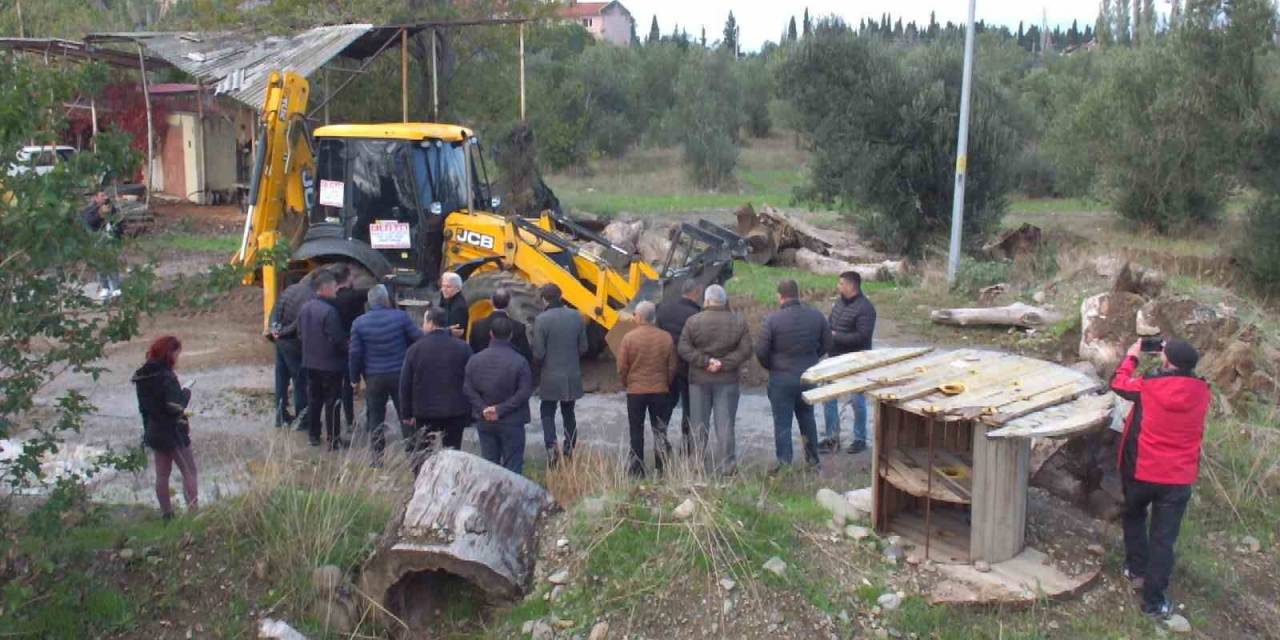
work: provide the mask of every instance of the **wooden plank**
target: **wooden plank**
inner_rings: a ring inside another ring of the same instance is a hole
[[[853,394],[885,387],[901,385],[916,379],[938,366],[952,362],[961,354],[972,353],[966,349],[959,352],[947,352],[889,365],[887,368],[866,371],[861,374],[832,380],[827,384],[805,392],[803,397],[807,403],[811,405]]]
[[[943,415],[943,419],[951,419],[946,416],[957,407],[984,406],[991,401],[1016,391],[1019,386],[1049,373],[1042,371],[1045,363],[1018,357],[1017,363],[982,371],[977,375],[954,381],[965,385],[965,392],[952,396],[938,394],[921,398],[904,405],[907,409],[926,414]]]
[[[879,368],[923,355],[932,351],[932,347],[877,349],[846,354],[825,359],[802,373],[802,380],[807,383],[815,384]]]
[[[1047,384],[1051,385],[1064,383],[1069,379],[1063,372],[1076,373],[1059,367],[1052,368],[1043,362],[1022,358],[1018,364],[988,371],[977,377],[966,381],[966,390],[961,394],[933,401],[930,413],[948,414],[962,408],[993,406],[1006,399],[1020,397],[1026,389],[1038,389]]]
[[[1060,437],[1085,432],[1111,422],[1115,398],[1114,394],[1107,393],[1099,395],[1087,394],[1074,400],[1006,422],[1004,427],[987,432],[987,438],[1005,438]]]
[[[940,392],[939,386],[954,382],[963,382],[979,375],[983,369],[1020,359],[1016,356],[1001,356],[993,360],[969,362],[959,358],[953,362],[957,364],[963,363],[962,366],[949,365],[937,367],[929,372],[898,386],[878,388],[870,394],[885,401],[906,402]]]
[[[970,562],[969,545],[969,527],[964,523],[962,512],[943,508],[935,508],[930,518],[930,528],[926,529],[923,513],[919,511],[904,512],[897,515],[890,521],[889,530],[912,542],[920,552],[924,552],[927,530],[929,534],[929,558],[935,562],[945,564]]]
[[[968,605],[1015,605],[1030,606],[1045,599],[1062,599],[1079,594],[1096,580],[1102,567],[1095,564],[1077,575],[1069,575],[1056,568],[1041,551],[1028,547],[1011,559],[998,563],[992,563],[990,572],[978,572],[969,564],[939,564],[939,572],[944,579],[935,584],[929,594],[929,604]]]
[[[1064,395],[1074,391],[1076,396],[1097,389],[1101,383],[1081,375],[1066,376],[1057,370],[1035,374],[1024,380],[1015,380],[1007,388],[992,390],[974,398],[964,398],[963,394],[948,402],[939,404],[939,412],[953,416],[958,415],[965,419],[969,419],[1002,413],[1012,406],[1022,409],[1055,397],[1058,392]],[[1067,397],[1041,406],[1045,408],[1074,398]]]
[[[981,429],[975,429],[974,437],[972,513],[971,557],[993,563],[1009,559],[1021,552],[1025,539],[1027,488],[1027,472],[1030,449],[1030,441],[1023,439],[988,440]]]
[[[1084,384],[1077,383],[1043,391],[1016,402],[1009,403],[998,407],[996,413],[983,418],[984,423],[993,426],[1002,426],[1015,419],[1058,405],[1077,399],[1081,396],[1102,389],[1102,383],[1098,381],[1090,381]]]
[[[972,460],[958,453],[935,448],[933,455],[933,497],[951,502],[968,503],[971,495]],[[927,493],[929,471],[928,466],[929,451],[925,448],[896,448],[888,453],[887,460],[892,479],[900,480],[903,484],[893,483],[912,495],[923,496]]]

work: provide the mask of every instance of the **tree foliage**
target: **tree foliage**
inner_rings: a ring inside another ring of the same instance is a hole
[[[724,187],[731,178],[738,159],[737,141],[741,125],[741,110],[742,92],[732,65],[734,60],[727,50],[695,53],[682,70],[676,85],[676,115],[682,128],[682,143],[685,158],[692,176],[699,185],[709,188]]]
[[[23,432],[24,448],[0,472],[0,480],[11,489],[19,489],[41,481],[41,458],[57,449],[65,433],[81,429],[83,416],[93,408],[85,396],[74,390],[63,392],[49,408],[37,407],[36,398],[55,376],[67,372],[95,375],[102,371],[97,362],[109,345],[129,339],[138,333],[140,316],[156,303],[150,294],[151,274],[147,268],[134,268],[123,282],[124,295],[117,301],[103,307],[89,298],[83,285],[99,271],[124,271],[119,245],[85,229],[78,214],[85,203],[85,194],[97,190],[103,176],[130,175],[139,161],[139,155],[129,148],[127,136],[105,132],[97,138],[97,151],[83,151],[48,174],[0,172],[0,298],[0,427],[0,438]],[[84,92],[91,92],[104,85],[108,75],[102,67],[90,66],[66,70],[13,59],[0,60],[0,149],[14,149],[28,143],[55,144],[64,125],[62,105]]]
[[[890,250],[920,255],[929,240],[947,231],[953,191],[961,60],[955,48],[927,47],[903,55],[902,50],[854,34],[839,22],[823,21],[782,68],[779,80],[785,93],[792,96],[800,115],[801,127],[815,145],[811,182],[800,195],[851,210],[859,227]],[[974,88],[965,207],[965,236],[975,242],[998,223],[1006,207],[1005,196],[1012,187],[1013,165],[1009,161],[1020,147],[1020,140],[1010,124],[1014,110],[1007,99],[979,77]]]

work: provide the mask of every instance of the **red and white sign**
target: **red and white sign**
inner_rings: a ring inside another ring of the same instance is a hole
[[[376,249],[409,249],[411,245],[411,229],[408,223],[393,221],[378,220],[370,224],[369,228],[370,242],[371,246]]]
[[[344,207],[344,183],[340,181],[320,180],[319,199],[319,204],[323,206]]]

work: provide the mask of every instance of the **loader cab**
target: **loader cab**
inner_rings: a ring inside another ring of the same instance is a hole
[[[487,209],[490,190],[478,142],[467,128],[431,123],[406,123],[378,125],[338,125],[322,127],[315,131],[316,175],[316,195],[309,219],[308,241],[319,239],[344,242],[348,252],[374,252],[387,263],[383,269],[368,263],[377,259],[349,255],[369,267],[379,279],[392,274],[399,281],[417,286],[417,276],[421,273],[428,237],[437,238],[447,215]]]

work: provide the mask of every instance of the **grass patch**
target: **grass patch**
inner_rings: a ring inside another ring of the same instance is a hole
[[[623,214],[655,214],[734,209],[746,203],[784,205],[792,201],[793,190],[804,182],[807,153],[796,149],[790,135],[777,134],[769,138],[748,140],[742,148],[733,186],[719,191],[709,191],[698,187],[688,176],[679,148],[637,149],[618,159],[604,159],[594,162],[589,169],[555,174],[547,178],[563,204],[572,209],[608,216]]]
[[[225,253],[229,255],[237,250],[240,244],[240,237],[233,234],[218,235],[210,234],[200,234],[188,232],[154,234],[145,236],[137,241],[139,247],[145,252],[173,251],[195,253]]]
[[[834,276],[815,274],[798,268],[757,265],[743,261],[734,263],[734,276],[726,283],[726,289],[731,296],[749,296],[762,305],[774,305],[777,300],[776,288],[779,281],[788,278],[796,281],[803,293],[834,293],[838,277]],[[895,289],[898,285],[893,282],[868,281],[863,284],[863,291],[869,294]]]
[[[1008,215],[1015,219],[1024,214],[1031,215],[1049,215],[1091,213],[1104,213],[1109,211],[1108,205],[1098,201],[1085,198],[1038,198],[1016,197],[1011,200],[1008,209]]]

